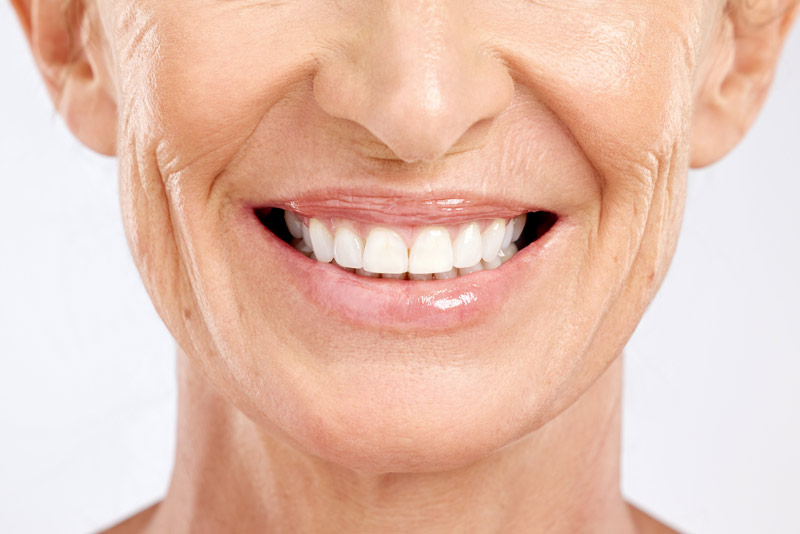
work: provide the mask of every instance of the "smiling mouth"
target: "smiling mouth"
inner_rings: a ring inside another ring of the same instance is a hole
[[[481,218],[455,225],[437,225],[401,226],[366,223],[342,217],[309,217],[276,207],[254,209],[254,214],[267,230],[305,256],[320,263],[331,263],[341,269],[362,277],[418,280],[451,279],[465,276],[479,271],[496,269],[508,261],[521,250],[543,237],[557,222],[559,216],[547,211],[526,212],[510,218]]]

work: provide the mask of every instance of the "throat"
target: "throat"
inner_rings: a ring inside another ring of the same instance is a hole
[[[632,532],[633,525],[629,509],[619,492],[619,435],[620,359],[575,403],[539,429],[475,463],[445,472],[421,473],[358,473],[304,452],[267,429],[257,425],[215,391],[183,355],[179,355],[179,418],[176,463],[169,492],[152,520],[152,532],[214,532],[223,527],[230,532],[410,532],[421,533],[448,532]]]

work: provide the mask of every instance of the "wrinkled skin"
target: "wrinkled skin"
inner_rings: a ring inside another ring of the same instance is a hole
[[[78,96],[61,108],[71,127],[90,147],[119,156],[122,211],[133,256],[158,311],[183,350],[183,364],[276,441],[340,467],[365,473],[432,472],[461,468],[480,461],[560,416],[615,362],[666,273],[679,233],[689,165],[705,165],[723,156],[747,130],[761,104],[796,4],[754,8],[746,15],[766,21],[746,31],[743,13],[720,0],[532,1],[513,0],[249,1],[100,0],[86,10],[91,35],[85,57],[91,68],[91,125]],[[463,327],[423,333],[360,328],[334,316],[320,314],[285,281],[287,267],[274,257],[255,264],[235,224],[243,204],[255,198],[288,200],[305,191],[335,189],[438,198],[467,190],[474,199],[545,207],[558,213],[569,228],[553,267],[523,283],[497,314]],[[62,96],[81,91],[76,81]]]
[[[100,10],[109,40],[120,120],[118,146],[126,226],[136,261],[160,314],[190,357],[229,398],[265,425],[287,434],[313,453],[356,467],[384,470],[449,466],[474,459],[537,428],[575,400],[620,352],[666,271],[679,229],[690,150],[690,122],[699,66],[717,27],[721,6],[714,2],[647,2],[287,2],[122,2]],[[309,311],[282,280],[280,264],[271,265],[272,278],[253,273],[228,230],[239,204],[256,190],[269,197],[291,198],[298,190],[331,187],[380,187],[420,193],[463,189],[492,198],[520,198],[568,214],[578,228],[559,272],[544,286],[521,292],[498,314],[473,328],[420,338],[359,330]],[[490,132],[477,131],[460,154],[444,154],[457,139],[445,130],[470,128],[486,113],[493,122]],[[429,111],[415,100],[428,77],[448,108]],[[395,90],[401,103],[418,108],[409,118],[396,114],[384,92]],[[426,165],[405,165],[389,158],[396,152],[434,160]],[[438,113],[442,126],[426,133],[429,116]],[[407,443],[388,455],[387,443]],[[454,446],[472,444],[454,458]]]

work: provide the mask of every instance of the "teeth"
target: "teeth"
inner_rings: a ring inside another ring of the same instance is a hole
[[[304,239],[295,239],[292,243],[293,247],[304,255],[309,256],[314,252]]]
[[[482,261],[483,269],[486,270],[496,269],[502,265],[502,262],[499,256],[495,256],[494,260],[488,261]]]
[[[363,269],[370,272],[386,274],[400,274],[408,272],[408,251],[402,237],[392,230],[380,227],[376,227],[370,232],[366,242],[363,257]]]
[[[514,230],[512,236],[512,242],[516,242],[520,237],[524,228],[526,221],[527,214],[522,214],[514,219]]]
[[[462,268],[472,266],[479,262],[482,256],[483,248],[479,225],[476,223],[470,223],[462,228],[459,232],[453,244],[453,265],[457,268]]]
[[[475,272],[482,271],[483,269],[482,263],[480,262],[479,262],[474,265],[470,267],[464,268],[459,268],[458,271],[459,276],[461,276]]]
[[[409,272],[415,274],[426,274],[448,272],[453,268],[453,250],[449,233],[445,228],[437,227],[430,227],[422,230],[417,237],[409,253]]]
[[[513,218],[506,226],[504,235],[501,246],[501,251],[509,246],[512,242],[512,238],[514,231],[515,225],[515,221]]]
[[[336,263],[345,267],[360,269],[363,265],[364,242],[352,229],[345,227],[341,227],[336,230],[333,248],[334,248],[334,255]]]
[[[310,238],[310,242],[317,260],[324,263],[328,263],[332,261],[334,256],[333,237],[326,227],[319,220],[312,218],[309,222],[308,233]]]
[[[434,278],[439,280],[446,279],[452,279],[457,277],[458,275],[458,269],[454,268],[450,270],[451,271],[441,273],[437,273],[433,275]]]
[[[521,236],[526,220],[525,213],[511,220],[495,219],[488,221],[482,233],[479,222],[470,222],[457,229],[439,226],[425,227],[418,230],[410,252],[400,232],[408,236],[413,230],[396,230],[385,227],[372,227],[365,241],[359,233],[360,224],[349,220],[333,221],[334,234],[320,219],[311,218],[306,225],[295,213],[286,211],[284,216],[287,228],[294,238],[291,243],[294,248],[311,259],[325,263],[333,262],[337,267],[360,276],[376,278],[407,279],[417,281],[450,279],[483,270],[496,269],[513,257],[519,251],[515,241]]]
[[[498,253],[498,257],[502,263],[504,263],[511,259],[512,256],[518,252],[518,249],[516,245],[512,243]]]
[[[483,247],[483,251],[482,258],[486,263],[494,260],[500,250],[505,232],[505,222],[501,219],[494,219],[484,231],[482,235]]]
[[[303,224],[297,215],[290,211],[284,211],[284,216],[285,222],[289,231],[294,238],[303,238]]]

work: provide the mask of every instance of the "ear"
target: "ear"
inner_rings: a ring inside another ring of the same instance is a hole
[[[692,126],[691,151],[691,166],[697,168],[711,164],[723,157],[741,140],[757,117],[770,87],[782,47],[800,7],[800,0],[730,0],[724,12],[722,22],[701,68],[700,86],[695,96],[695,108]]]
[[[73,133],[82,143],[101,154],[114,155],[116,151],[116,104],[112,96],[113,89],[104,60],[103,47],[108,44],[100,39],[101,33],[92,31],[99,28],[99,21],[91,18],[82,1],[69,2],[64,0],[11,0],[30,45],[34,58],[57,110]]]

